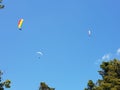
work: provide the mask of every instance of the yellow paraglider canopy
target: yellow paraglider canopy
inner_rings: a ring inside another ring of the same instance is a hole
[[[18,23],[18,29],[21,30],[22,29],[22,25],[24,20],[22,19],[20,19]]]

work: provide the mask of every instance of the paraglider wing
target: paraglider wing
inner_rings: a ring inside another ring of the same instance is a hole
[[[39,60],[40,58],[43,54],[43,53],[39,51],[40,52],[36,52],[38,55]]]
[[[22,29],[22,25],[24,20],[22,19],[20,19],[18,23],[18,29],[21,30]]]
[[[91,35],[91,31],[89,29],[88,33],[89,37]]]
[[[43,53],[41,52],[36,52],[40,55],[43,55]]]

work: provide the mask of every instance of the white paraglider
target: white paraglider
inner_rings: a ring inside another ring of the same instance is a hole
[[[43,53],[39,51],[38,53],[37,51],[38,54],[43,55]]]
[[[89,29],[88,34],[90,37],[91,35],[91,31]]]
[[[43,57],[43,53],[39,51],[35,53],[39,54],[38,55],[39,60],[42,55]]]

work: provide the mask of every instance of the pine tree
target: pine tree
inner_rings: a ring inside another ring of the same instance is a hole
[[[41,82],[40,85],[40,86],[39,90],[55,90],[55,88],[50,88],[45,82]]]
[[[97,84],[94,84],[92,81],[92,80],[88,82],[88,87],[83,90],[120,90],[120,61],[116,59],[112,59],[114,60],[111,60],[107,62],[102,62],[102,65],[101,63],[100,68],[103,70],[98,71],[99,73],[102,77],[102,79],[98,79],[97,82]]]
[[[6,88],[10,88],[10,85],[11,81],[9,80],[7,80],[3,82],[1,82],[1,78],[3,77],[1,77],[3,74],[1,70],[0,73],[0,90],[4,90],[4,86]]]
[[[4,8],[4,5],[0,4],[0,9]],[[0,3],[2,3],[2,0],[0,0]]]

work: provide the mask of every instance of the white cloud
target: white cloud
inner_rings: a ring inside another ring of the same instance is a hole
[[[117,55],[120,55],[120,48],[118,48],[117,53]]]
[[[103,62],[103,61],[107,61],[116,57],[119,57],[116,55],[120,55],[120,48],[118,48],[116,53],[111,54],[111,53],[106,54],[102,56],[102,57],[95,61],[95,64],[99,64]]]
[[[95,64],[100,64],[104,61],[106,61],[110,60],[111,56],[111,54],[109,53],[107,54],[106,54],[99,59],[95,61]]]
[[[102,58],[102,60],[109,60],[110,58],[110,54],[105,54]]]

